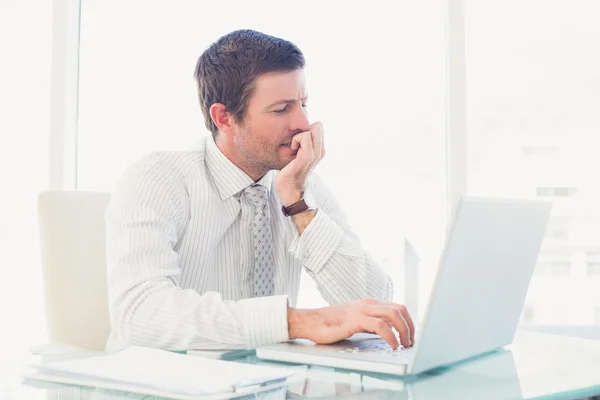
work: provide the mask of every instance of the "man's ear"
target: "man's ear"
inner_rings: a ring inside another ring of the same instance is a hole
[[[224,105],[220,103],[214,103],[210,108],[210,114],[211,118],[219,130],[219,131],[224,133],[226,135],[233,135],[233,129],[234,119],[233,115],[229,113]]]

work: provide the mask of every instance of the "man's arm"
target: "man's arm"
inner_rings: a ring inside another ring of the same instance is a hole
[[[107,257],[110,318],[114,337],[123,345],[132,344],[173,350],[254,348],[263,344],[288,341],[287,311],[287,296],[248,299],[237,302],[223,300],[219,293],[211,292],[201,295],[194,290],[179,288],[180,269],[178,256],[174,249],[184,231],[189,215],[185,189],[161,159],[162,155],[154,155],[130,169],[121,180],[113,194],[107,213]]]
[[[386,274],[372,257],[362,246],[356,234],[351,230],[346,217],[337,201],[321,180],[313,176],[313,183],[309,189],[317,201],[318,211],[308,211],[292,216],[299,232],[289,249],[302,264],[308,273],[315,281],[325,300],[330,304],[339,304],[365,298],[373,298],[384,301],[391,301],[393,296],[393,285],[390,277]]]
[[[313,177],[314,183],[309,188],[308,180],[314,168],[325,155],[323,125],[318,122],[311,125],[309,130],[298,134],[292,138],[291,149],[297,152],[295,159],[280,171],[276,179],[275,186],[279,197],[284,206],[288,206],[299,201],[307,190],[312,190],[312,197],[317,199],[318,211],[308,211],[292,216],[298,232],[298,236],[291,245],[290,249],[316,282],[321,293],[331,305],[369,297],[390,301],[393,295],[392,281],[381,269],[362,247],[358,238],[350,228],[340,206],[321,181]]]

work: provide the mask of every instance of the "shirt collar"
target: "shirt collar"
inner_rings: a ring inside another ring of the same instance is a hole
[[[227,158],[216,145],[212,137],[206,137],[206,153],[205,157],[207,167],[213,178],[222,201],[237,194],[247,187],[255,183],[250,177]],[[257,183],[267,187],[267,194],[270,195],[274,171],[268,171]]]

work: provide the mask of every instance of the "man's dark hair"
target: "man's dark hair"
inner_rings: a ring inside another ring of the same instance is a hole
[[[215,102],[224,104],[228,112],[232,114],[237,122],[243,121],[246,113],[249,101],[253,93],[255,79],[262,74],[272,72],[286,72],[303,68],[305,64],[304,56],[297,46],[288,41],[253,30],[236,30],[220,38],[207,49],[198,59],[195,72],[198,88],[198,95],[206,126],[215,138],[218,130],[210,115],[210,108]]]

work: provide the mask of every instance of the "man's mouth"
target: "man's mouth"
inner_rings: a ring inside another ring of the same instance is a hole
[[[285,143],[280,145],[281,147],[285,147],[289,149],[294,155],[297,154],[297,150],[292,150],[291,147],[291,142],[287,143]]]

